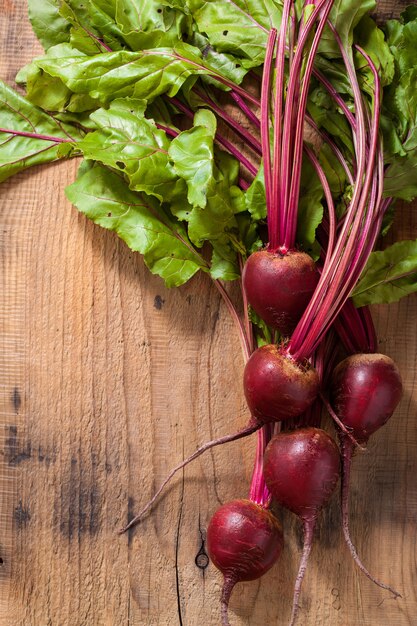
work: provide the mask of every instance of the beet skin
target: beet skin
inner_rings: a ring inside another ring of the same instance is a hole
[[[392,359],[382,354],[355,354],[343,360],[334,370],[331,383],[331,401],[334,411],[346,427],[350,429],[356,440],[361,443],[366,443],[370,435],[386,423],[393,413],[401,398],[402,392],[402,384],[400,372]]]
[[[243,285],[248,301],[254,310],[270,327],[280,331],[283,335],[287,336],[291,334],[305,310],[318,283],[319,275],[311,257],[302,251],[290,250],[284,255],[266,250],[261,250],[250,255],[244,267],[242,277]]]
[[[301,415],[314,401],[317,396],[319,388],[319,378],[317,372],[308,363],[300,365],[285,355],[278,346],[270,344],[260,347],[253,353],[247,362],[244,372],[244,393],[251,413],[256,420],[262,423],[280,421]]]
[[[273,437],[266,449],[264,459],[264,474],[266,483],[274,498],[282,505],[296,514],[303,520],[314,519],[333,493],[340,475],[340,454],[336,443],[326,432],[317,428],[308,427],[288,432],[283,432]]]
[[[228,618],[228,607],[231,594],[236,583],[243,581],[249,581],[259,578],[268,571],[280,556],[283,546],[283,537],[281,525],[271,512],[250,500],[238,499],[225,504],[216,511],[209,524],[207,532],[207,548],[209,556],[216,567],[222,572],[224,579],[221,600],[221,620],[222,626],[230,626]]]
[[[268,571],[280,555],[283,545],[283,537],[280,523],[270,511],[248,500],[242,499],[231,501],[220,507],[212,517],[207,532],[207,547],[209,556],[216,567],[226,576],[231,576],[235,582],[253,580],[258,578]]]

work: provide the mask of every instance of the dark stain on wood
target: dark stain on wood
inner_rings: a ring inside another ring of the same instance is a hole
[[[24,448],[21,448],[18,436],[18,431],[17,426],[13,425],[5,425],[6,431],[5,446],[4,453],[9,465],[16,466],[25,461],[31,458],[31,444],[29,441]]]
[[[27,506],[23,506],[22,500],[20,500],[18,506],[14,510],[13,515],[13,519],[18,529],[22,529],[26,527],[31,518],[30,510]]]
[[[54,502],[54,524],[66,538],[69,541],[80,539],[84,535],[95,536],[101,529],[102,521],[101,516],[103,509],[102,494],[90,468],[83,461],[73,457],[70,462],[70,466],[67,472],[64,472],[61,487],[60,497]]]
[[[165,300],[160,295],[156,295],[154,299],[154,308],[158,310],[160,310],[162,309],[165,302]]]
[[[38,449],[37,458],[40,463],[45,463],[46,467],[48,467],[56,461],[56,450],[49,451],[45,451],[39,444]]]
[[[21,395],[19,389],[15,386],[11,394],[11,400],[15,413],[18,414],[22,403]]]

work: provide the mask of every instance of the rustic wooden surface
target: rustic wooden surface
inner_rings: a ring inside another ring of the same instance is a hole
[[[149,496],[170,468],[202,442],[243,425],[247,415],[241,389],[242,360],[237,338],[225,308],[205,277],[196,278],[180,289],[168,291],[116,237],[87,222],[65,199],[63,188],[74,179],[77,162],[41,167],[15,177],[0,187],[1,286],[0,319],[0,626],[190,626],[219,624],[220,575],[211,564],[203,571],[195,563],[210,516],[220,503],[246,495],[256,440],[248,440],[212,451],[179,476],[148,518],[130,536],[118,537],[114,532]],[[403,598],[396,601],[357,572],[341,540],[337,498],[321,518],[303,592],[299,626],[401,626],[417,624],[416,577],[417,459],[417,338],[416,334],[417,296],[374,311],[382,350],[396,359],[405,380],[405,396],[394,418],[370,443],[368,453],[355,460],[351,501],[353,534],[365,561],[375,573],[401,591]],[[233,626],[287,624],[301,541],[299,525],[289,514],[281,514],[287,538],[282,560],[262,581],[238,585],[230,605]],[[0,12],[0,77],[12,84],[17,69],[40,51],[27,22],[25,0],[4,0]],[[394,229],[400,237],[417,238],[417,212],[403,206]],[[382,9],[388,13],[393,5],[385,1]]]

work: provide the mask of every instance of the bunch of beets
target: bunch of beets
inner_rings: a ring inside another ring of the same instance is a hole
[[[333,493],[342,474],[342,510],[344,535],[354,560],[363,572],[378,585],[399,596],[398,592],[373,577],[364,566],[350,538],[348,514],[348,496],[351,459],[356,448],[363,449],[371,435],[388,421],[402,397],[401,373],[391,358],[376,352],[375,332],[368,308],[356,309],[348,299],[364,268],[375,243],[390,202],[383,198],[383,160],[379,129],[380,80],[374,63],[365,51],[357,47],[373,77],[373,109],[369,110],[363,100],[354,65],[344,50],[336,30],[330,26],[341,53],[351,85],[356,109],[354,114],[340,101],[354,137],[355,168],[353,173],[332,140],[319,130],[306,112],[307,96],[316,53],[333,1],[325,0],[314,6],[299,26],[293,52],[289,59],[287,41],[292,35],[292,1],[284,0],[281,30],[270,29],[261,84],[260,128],[266,203],[268,241],[264,248],[249,255],[242,272],[242,291],[246,318],[250,310],[259,317],[279,340],[255,347],[250,322],[240,330],[246,362],[243,378],[243,388],[251,417],[246,427],[238,432],[207,443],[174,469],[148,504],[121,532],[137,524],[175,473],[210,448],[260,431],[256,462],[248,499],[237,499],[222,505],[212,516],[207,533],[208,555],[224,577],[221,601],[222,625],[227,626],[229,598],[236,583],[257,579],[269,570],[279,558],[283,547],[282,527],[270,508],[272,499],[298,516],[304,528],[304,546],[294,590],[291,626],[296,620],[302,583],[312,545],[314,527],[319,513]],[[321,249],[318,261],[296,247],[297,219],[303,151],[310,161],[323,187],[328,213],[320,226],[319,239]],[[332,148],[352,182],[352,193],[344,214],[338,218],[326,176],[313,150],[304,144],[303,130],[306,119],[319,137]],[[337,426],[340,448],[328,433],[320,427],[320,403],[324,404]],[[334,366],[336,333],[351,355]],[[322,83],[331,92],[330,84],[322,76]],[[304,55],[307,41],[310,53]],[[275,121],[271,125],[271,107]]]
[[[353,558],[365,575],[397,598],[398,592],[372,576],[362,562],[350,538],[348,502],[351,462],[355,452],[366,447],[369,437],[389,420],[402,396],[402,381],[397,367],[390,357],[378,353],[376,335],[368,304],[392,301],[417,290],[417,241],[397,242],[382,252],[374,252],[379,237],[390,229],[394,199],[412,200],[417,194],[416,6],[380,29],[368,13],[373,6],[351,0],[250,0],[166,0],[145,2],[141,0],[29,0],[31,22],[46,52],[19,72],[16,81],[26,87],[26,98],[0,81],[0,181],[34,164],[84,156],[77,180],[66,189],[69,200],[88,218],[119,235],[169,287],[180,286],[201,270],[212,279],[237,326],[245,361],[242,385],[251,418],[243,429],[206,443],[173,470],[149,502],[120,532],[137,525],[176,472],[211,448],[258,432],[257,452],[248,498],[230,501],[214,512],[206,532],[209,557],[224,576],[221,604],[222,625],[227,626],[229,598],[236,583],[259,578],[277,562],[283,547],[282,527],[270,507],[273,500],[299,517],[304,528],[304,545],[294,589],[291,625],[296,622],[302,583],[311,549],[316,520],[341,480],[342,528]],[[320,425],[324,411],[333,419],[340,445]],[[224,283],[239,280],[241,303],[235,306]]]

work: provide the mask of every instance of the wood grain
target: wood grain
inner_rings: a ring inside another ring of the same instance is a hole
[[[242,360],[238,341],[227,311],[206,277],[198,277],[178,290],[169,290],[112,234],[93,226],[66,201],[63,188],[75,178],[77,162],[46,166],[17,176],[0,187],[1,254],[0,355],[0,626],[189,626],[218,624],[220,576],[211,564],[204,570],[197,567],[194,559],[202,548],[207,524],[216,507],[230,498],[246,496],[254,451],[254,438],[210,452],[178,477],[143,523],[127,537],[118,537],[114,531],[148,498],[170,468],[201,443],[244,425],[247,416],[241,389]],[[410,626],[417,623],[416,572],[417,467],[417,342],[416,331],[417,297],[412,296],[398,304],[374,309],[381,350],[395,358],[403,374],[406,392],[394,419],[371,441],[368,452],[355,460],[351,505],[353,535],[365,561],[373,572],[400,590],[404,598],[395,601],[357,572],[342,542],[337,498],[321,518],[303,592],[300,626]],[[279,513],[285,527],[286,544],[282,561],[260,581],[237,586],[230,606],[233,626],[287,624],[301,541],[300,525],[288,514]],[[0,77],[11,83],[18,68],[40,51],[27,22],[25,0],[7,0],[0,10]],[[417,214],[405,205],[399,209],[395,230],[398,237],[417,238]]]

